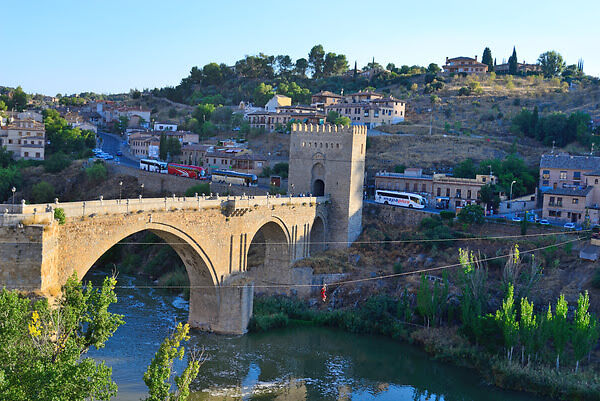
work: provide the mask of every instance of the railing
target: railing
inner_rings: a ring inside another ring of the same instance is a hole
[[[314,197],[284,196],[250,196],[246,195],[238,196],[220,196],[216,194],[211,196],[199,195],[188,197],[174,195],[170,197],[156,198],[119,199],[87,201],[61,203],[57,201],[46,204],[28,204],[24,202],[17,204],[0,205],[0,213],[2,217],[0,221],[12,225],[12,221],[22,220],[27,217],[46,215],[53,215],[54,210],[58,208],[64,209],[65,217],[77,217],[95,215],[132,213],[147,211],[163,211],[189,209],[202,209],[219,208],[226,202],[233,205],[235,209],[261,206],[292,205],[308,205],[325,203],[329,200],[329,196]]]

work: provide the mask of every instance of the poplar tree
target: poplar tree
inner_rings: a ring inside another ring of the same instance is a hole
[[[516,310],[514,306],[514,289],[513,284],[509,285],[507,294],[504,300],[503,300],[501,309],[496,311],[495,320],[498,322],[502,329],[505,345],[507,349],[507,359],[512,360],[513,349],[518,338],[519,332],[519,326],[516,319]]]
[[[556,354],[556,369],[559,370],[560,366],[560,358],[564,353],[565,347],[570,335],[570,326],[567,321],[568,304],[563,294],[561,294],[556,304],[554,315],[551,320],[551,327],[553,343]]]
[[[597,320],[591,317],[589,311],[589,296],[587,290],[585,293],[579,295],[577,308],[573,324],[573,332],[572,339],[574,354],[576,362],[575,372],[578,372],[579,363],[582,358],[589,354],[596,344],[598,331],[597,326]]]
[[[527,298],[521,298],[520,306],[521,318],[520,316],[519,332],[522,348],[521,363],[524,364],[524,350],[527,351],[528,366],[531,359],[531,355],[535,350],[535,344],[537,331],[539,327],[536,316],[533,312],[534,307],[533,303],[528,302]]]

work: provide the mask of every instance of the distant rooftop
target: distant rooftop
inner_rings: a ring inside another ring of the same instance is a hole
[[[591,190],[592,192],[593,187],[589,186],[584,188],[556,188],[548,189],[542,193],[552,195],[575,196],[586,196]]]
[[[552,154],[542,155],[540,162],[540,168],[552,168],[571,169],[590,170],[594,171],[599,169],[600,164],[600,157],[590,156],[574,156],[564,153]]]

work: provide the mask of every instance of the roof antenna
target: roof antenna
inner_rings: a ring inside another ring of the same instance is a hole
[[[551,154],[554,154],[555,146],[555,141],[554,139],[552,143],[553,143]]]
[[[590,154],[592,157],[594,153],[594,149],[595,143],[592,143],[591,146],[591,150]]]

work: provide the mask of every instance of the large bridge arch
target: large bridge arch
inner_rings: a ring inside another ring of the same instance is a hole
[[[165,241],[166,246],[171,246],[178,255],[183,263],[187,272],[190,285],[189,315],[188,320],[192,326],[206,330],[211,330],[218,322],[220,303],[219,281],[214,265],[202,247],[188,234],[181,229],[172,225],[158,222],[149,222],[141,226],[133,225],[116,229],[112,235],[100,236],[95,236],[96,241],[91,240],[88,254],[79,258],[71,258],[65,270],[65,275],[59,284],[63,284],[67,277],[76,271],[77,277],[81,280],[101,256],[105,254],[110,248],[131,235],[145,231],[149,231],[155,234]]]

